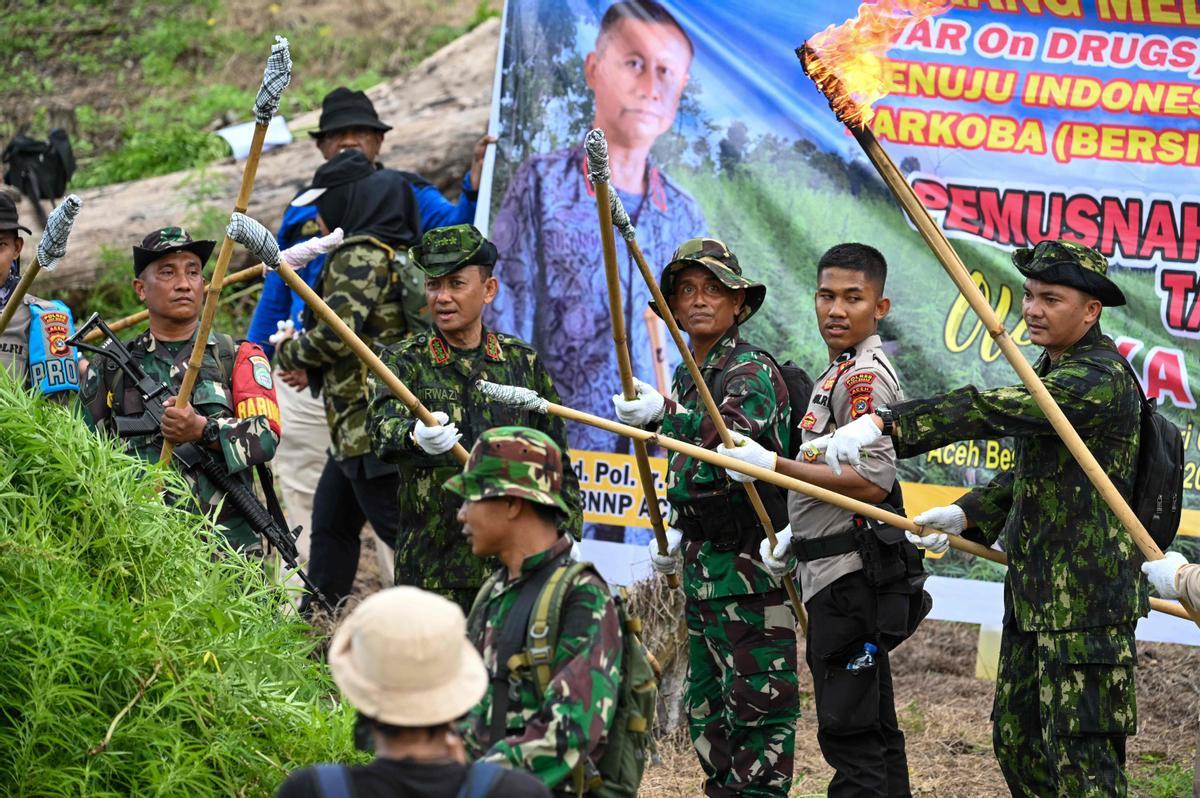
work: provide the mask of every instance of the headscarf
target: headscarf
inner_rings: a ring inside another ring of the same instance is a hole
[[[380,169],[356,181],[330,188],[315,201],[321,217],[329,229],[341,227],[347,237],[369,235],[394,248],[408,247],[418,242],[421,233],[419,216],[414,192],[411,185],[400,172],[389,169]]]

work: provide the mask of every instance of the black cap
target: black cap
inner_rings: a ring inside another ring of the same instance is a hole
[[[19,223],[19,217],[15,202],[10,194],[0,190],[0,231],[18,230],[23,231],[27,234],[32,235],[32,231]]]
[[[338,87],[324,97],[318,130],[308,132],[314,139],[335,131],[358,127],[366,128],[383,132],[390,131],[392,127],[381,122],[371,101],[363,91],[353,91],[345,87]]]
[[[170,253],[180,251],[188,251],[198,256],[203,269],[217,242],[211,240],[193,240],[186,230],[180,227],[165,227],[148,234],[143,240],[141,246],[133,246],[133,255],[135,276],[139,275],[149,264]]]

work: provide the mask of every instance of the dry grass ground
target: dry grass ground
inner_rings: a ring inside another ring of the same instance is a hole
[[[945,622],[925,622],[916,635],[896,652],[893,659],[897,708],[906,735],[913,794],[925,798],[990,798],[1008,795],[991,750],[990,711],[994,684],[974,678],[977,626]],[[1155,772],[1174,763],[1187,771],[1191,767],[1197,731],[1197,687],[1193,682],[1200,660],[1200,650],[1182,646],[1146,643],[1141,649],[1138,672],[1139,734],[1130,740],[1129,760],[1136,796],[1184,796],[1180,793],[1154,791],[1146,786]],[[659,763],[648,769],[639,795],[649,798],[676,798],[701,795],[702,774],[685,734],[678,733],[659,742]],[[812,683],[806,668],[801,667],[802,715],[797,728],[797,750],[793,796],[822,795],[832,773],[823,761],[816,740],[816,721],[812,706]],[[800,659],[803,663],[804,643],[800,644]]]

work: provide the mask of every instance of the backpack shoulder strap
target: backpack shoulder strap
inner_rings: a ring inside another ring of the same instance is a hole
[[[352,798],[353,794],[351,787],[347,768],[340,764],[322,764],[314,767],[314,771],[319,794],[324,798]]]
[[[731,352],[724,368],[719,372],[713,385],[709,386],[715,402],[719,405],[725,389],[728,372],[735,363],[738,356],[747,352],[754,352],[762,355],[779,370],[779,365],[772,355],[766,350],[753,344],[740,340]]]
[[[1118,351],[1100,348],[1097,348],[1086,353],[1087,356],[1099,356],[1103,359],[1113,360],[1119,362],[1130,376],[1138,390],[1143,406],[1152,410],[1156,408],[1155,403],[1151,402],[1147,396],[1139,378],[1132,365],[1125,356]]]
[[[482,761],[477,761],[468,766],[467,778],[457,793],[455,798],[487,798],[497,784],[504,770],[501,766],[495,763]]]
[[[571,562],[557,567],[541,591],[530,618],[526,638],[525,655],[539,691],[544,691],[549,684],[554,650],[556,646],[561,625],[562,610],[568,591],[575,585],[582,574],[595,570],[593,564],[586,562]]]
[[[232,376],[238,350],[239,344],[232,336],[218,332],[214,332],[216,356],[222,375],[223,382],[229,383]]]
[[[558,561],[553,561],[537,571],[521,586],[514,604],[507,615],[499,632],[496,647],[495,672],[490,676],[493,686],[490,725],[491,743],[495,743],[504,738],[506,729],[509,689],[508,680],[514,664],[518,664],[533,607],[544,586],[557,570],[557,562],[566,557],[566,553],[559,555]]]

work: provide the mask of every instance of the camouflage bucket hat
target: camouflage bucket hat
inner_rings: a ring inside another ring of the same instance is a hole
[[[187,231],[181,227],[165,227],[146,235],[140,246],[133,246],[133,261],[135,276],[139,276],[146,267],[156,260],[168,254],[179,251],[188,251],[198,256],[203,269],[217,243],[212,240],[193,240]]]
[[[494,266],[498,258],[498,251],[494,244],[483,236],[477,228],[469,223],[432,229],[424,233],[420,243],[410,249],[410,257],[413,263],[427,275],[434,278],[443,276],[468,265]]]
[[[741,325],[755,314],[765,300],[766,288],[763,284],[751,281],[744,277],[736,255],[720,240],[713,238],[694,238],[686,241],[677,248],[660,276],[660,288],[664,297],[669,300],[674,290],[675,277],[682,271],[692,265],[704,267],[724,285],[732,290],[745,289],[745,303],[736,320]],[[663,312],[653,300],[649,303],[651,309],[662,318]]]
[[[470,501],[505,496],[513,496],[556,508],[565,513],[570,512],[562,497],[563,455],[557,444],[547,434],[525,427],[510,426],[493,428],[484,432],[475,443],[462,472],[443,483],[446,489]]]
[[[1101,253],[1094,249],[1073,242],[1059,240],[1042,242],[1031,248],[1018,248],[1011,254],[1014,265],[1024,276],[1049,283],[1074,287],[1095,297],[1105,306],[1119,306],[1127,304],[1122,290],[1107,276],[1108,261]]]

